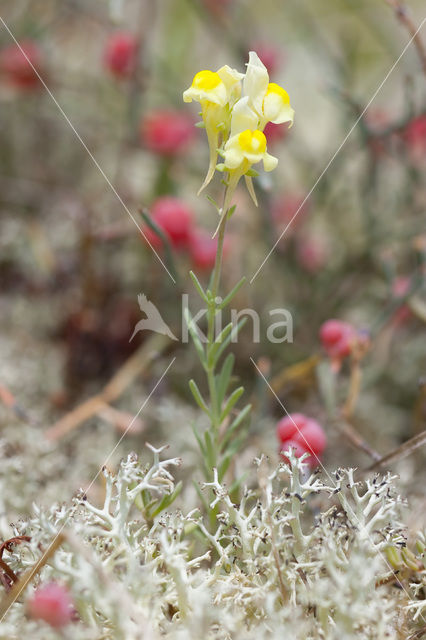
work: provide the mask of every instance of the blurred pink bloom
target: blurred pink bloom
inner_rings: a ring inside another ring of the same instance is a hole
[[[50,626],[58,629],[65,626],[72,620],[74,612],[73,603],[68,590],[65,586],[55,582],[51,582],[44,585],[39,586],[27,603],[28,612],[31,618],[46,621]]]
[[[38,89],[41,85],[40,81],[33,69],[31,65],[42,75],[44,62],[42,52],[37,43],[30,40],[25,40],[18,44],[13,44],[3,48],[0,52],[0,73],[10,85],[23,90],[31,90]]]
[[[290,447],[294,448],[296,457],[300,457],[306,452],[311,454],[306,462],[312,467],[318,466],[318,458],[323,453],[327,442],[326,435],[321,425],[315,420],[301,413],[295,413],[287,415],[279,421],[277,425],[277,436],[280,443],[280,455],[286,463],[288,459],[284,452],[288,451]]]
[[[403,135],[406,143],[415,156],[419,158],[426,158],[426,115],[420,115],[412,120],[406,127]]]
[[[191,236],[189,247],[189,253],[193,266],[201,270],[211,270],[215,263],[217,247],[217,238],[213,239],[209,233],[197,228]],[[228,241],[230,237],[225,237],[223,252],[225,258],[228,251],[229,245]]]
[[[357,337],[357,330],[349,323],[334,319],[330,319],[323,324],[320,329],[320,339],[323,346],[328,355],[333,361],[339,362],[351,353],[354,342]]]
[[[288,123],[279,124],[275,124],[271,122],[268,122],[264,129],[265,138],[266,136],[268,146],[272,146],[286,138],[289,130]]]
[[[267,69],[269,75],[274,75],[280,65],[283,61],[283,55],[279,48],[270,43],[264,42],[256,42],[250,50],[256,51],[256,53]]]
[[[194,139],[196,134],[194,123],[191,117],[180,111],[168,110],[160,110],[147,115],[143,120],[140,127],[141,139],[145,146],[150,150],[161,155],[170,156],[176,155],[185,151],[189,145]]]
[[[303,235],[298,241],[296,249],[296,253],[299,264],[307,271],[311,273],[315,273],[325,267],[329,256],[329,247],[324,237],[313,234]]]
[[[130,32],[121,31],[111,34],[106,44],[103,58],[105,67],[114,75],[120,78],[128,77],[132,75],[136,68],[139,46],[138,40],[134,34]]]
[[[192,212],[188,205],[179,198],[168,196],[157,198],[151,209],[151,216],[156,225],[163,231],[168,238],[172,246],[179,249],[188,247],[193,229],[193,217]],[[159,249],[162,245],[162,239],[146,226],[143,230],[145,235],[154,247]]]
[[[285,230],[288,224],[290,225],[285,233],[289,235],[299,228],[304,222],[309,211],[309,201],[303,202],[305,197],[293,193],[291,194],[278,196],[273,202],[271,212],[273,221],[279,233]]]

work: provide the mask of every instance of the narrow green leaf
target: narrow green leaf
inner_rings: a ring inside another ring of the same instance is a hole
[[[228,455],[232,457],[239,451],[243,444],[245,440],[245,434],[243,433],[233,441],[227,449],[225,455],[228,456]]]
[[[151,501],[151,496],[150,492],[146,489],[143,489],[141,492],[141,496],[144,508],[148,507],[147,506]]]
[[[177,279],[178,278],[178,274],[174,260],[173,252],[168,237],[161,228],[153,219],[149,213],[148,209],[143,209],[139,212],[144,221],[147,225],[161,240],[163,244],[165,251],[165,255],[166,265],[169,270],[174,278]]]
[[[200,408],[210,417],[210,412],[208,407],[201,394],[197,385],[193,379],[192,378],[189,382],[189,386],[193,395],[193,396],[197,403]]]
[[[192,423],[191,422],[191,427],[198,444],[203,457],[205,457],[206,453],[205,448],[199,435],[194,424]]]
[[[225,339],[215,355],[215,361],[218,362],[222,354],[227,347],[230,343],[233,336],[238,334],[241,329],[247,321],[247,316],[244,316],[238,323],[231,332],[229,336]]]
[[[241,396],[244,392],[244,387],[241,386],[233,391],[228,399],[222,412],[220,418],[221,423],[230,412]]]
[[[246,277],[244,276],[233,288],[229,294],[227,295],[219,306],[219,309],[222,309],[226,307],[231,301],[242,286],[246,281]]]
[[[208,195],[206,195],[207,200],[213,205],[218,212],[220,211],[220,208],[216,201],[210,196]]]
[[[221,450],[225,450],[234,433],[243,422],[250,412],[253,405],[249,404],[242,409],[227,429],[223,440],[221,444]]]
[[[206,294],[203,289],[203,288],[194,272],[190,271],[189,273],[194,285],[198,292],[201,298],[207,303],[209,302],[209,301]]]
[[[244,480],[248,477],[249,473],[250,472],[246,471],[240,477],[236,479],[232,485],[230,487],[228,491],[229,495],[232,495],[240,486]]]
[[[192,322],[192,317],[188,308],[184,308],[184,317],[188,327],[189,332],[191,336],[203,367],[206,368],[207,363],[206,362],[206,357],[204,349],[200,339]]]
[[[159,503],[156,509],[150,514],[150,518],[153,518],[171,505],[176,499],[180,493],[184,484],[181,480],[176,486],[173,492],[169,494],[165,494]]]
[[[218,478],[219,482],[221,482],[225,475],[229,467],[231,461],[233,457],[233,454],[227,454],[223,459],[219,465],[218,468]]]
[[[223,365],[220,373],[217,377],[217,387],[218,405],[221,406],[223,402],[229,383],[232,373],[235,360],[235,354],[229,353],[226,358]]]
[[[233,325],[231,321],[229,324],[224,327],[224,328],[217,337],[213,344],[208,348],[207,363],[209,367],[213,366],[217,360],[216,355],[223,343],[228,337],[232,333]]]

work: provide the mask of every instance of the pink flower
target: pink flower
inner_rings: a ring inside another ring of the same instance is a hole
[[[290,195],[280,196],[273,201],[271,212],[273,221],[277,228],[277,232],[281,234],[287,227],[286,235],[290,235],[292,233],[303,224],[309,211],[309,204],[308,200],[304,202],[305,198],[303,196],[295,194],[288,194]]]
[[[137,65],[137,60],[139,48],[139,44],[135,35],[129,32],[122,31],[111,34],[106,44],[103,58],[105,67],[116,77],[123,78],[131,76],[135,70]]]
[[[300,457],[305,453],[311,454],[307,461],[311,467],[317,466],[319,458],[323,452],[326,446],[326,436],[324,431],[320,424],[315,420],[301,413],[294,413],[286,416],[279,421],[277,425],[277,436],[280,443],[280,454],[284,461],[288,462],[288,457],[284,454],[291,448],[295,449],[295,457]]]
[[[193,217],[192,212],[186,203],[177,198],[169,196],[165,196],[157,199],[154,203],[151,209],[151,216],[156,225],[164,232],[173,247],[179,249],[188,247],[191,237],[193,226]],[[145,227],[143,232],[155,248],[160,248],[162,244],[161,238],[150,229]]]
[[[351,324],[335,319],[330,319],[323,324],[320,329],[320,339],[325,350],[331,359],[339,362],[351,353],[354,342],[358,336],[356,330]]]
[[[299,264],[307,271],[311,273],[315,273],[322,269],[326,264],[329,254],[329,248],[325,241],[324,237],[308,234],[310,235],[303,235],[297,243],[296,252]]]
[[[51,626],[58,629],[68,624],[72,619],[74,611],[73,603],[67,588],[59,583],[53,582],[38,587],[27,603],[28,612],[31,618],[45,621]]]
[[[146,116],[141,124],[140,131],[142,141],[148,149],[160,155],[171,156],[179,154],[186,150],[189,145],[194,139],[196,134],[192,118],[186,114],[176,110],[160,110],[152,113]]]
[[[43,69],[43,58],[42,53],[37,43],[29,39],[18,44],[13,44],[4,48],[0,52],[0,72],[5,78],[10,85],[23,90],[33,90],[39,88],[41,84],[39,79],[31,65],[40,73]]]
[[[268,146],[272,146],[286,138],[288,133],[288,123],[280,124],[275,124],[269,121],[264,128],[264,134],[267,140]]]
[[[282,53],[277,47],[272,44],[265,42],[258,42],[253,45],[252,50],[256,51],[260,59],[263,63],[267,69],[269,75],[273,75],[276,72],[280,62],[282,62]]]
[[[194,267],[200,270],[211,270],[215,263],[217,247],[217,238],[213,239],[209,233],[198,228],[190,237],[189,252],[192,263]],[[226,256],[229,246],[228,242],[229,238],[226,236],[223,249],[223,255]]]
[[[406,143],[416,157],[421,157],[420,156],[424,157],[426,153],[426,115],[420,115],[412,120],[405,128],[404,136]]]

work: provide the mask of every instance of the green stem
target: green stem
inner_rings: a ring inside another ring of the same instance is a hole
[[[215,262],[211,277],[210,300],[208,309],[207,322],[208,325],[207,334],[208,341],[207,346],[208,353],[213,346],[214,340],[215,316],[219,305],[216,300],[219,289],[223,252],[223,248],[226,228],[227,216],[227,212],[221,222],[218,232],[218,241]],[[217,463],[218,449],[218,441],[220,425],[220,407],[218,401],[215,376],[215,365],[213,363],[208,367],[207,374],[211,406],[212,423],[215,449],[215,463]],[[228,212],[234,189],[228,186],[225,192],[223,210]]]

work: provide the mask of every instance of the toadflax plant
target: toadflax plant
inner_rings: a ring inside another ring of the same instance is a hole
[[[219,295],[219,289],[226,224],[234,210],[232,201],[235,189],[243,175],[250,195],[257,204],[251,177],[258,175],[252,167],[262,161],[265,171],[271,171],[277,166],[278,160],[267,152],[266,137],[262,131],[268,122],[276,123],[293,122],[294,112],[290,105],[288,94],[281,86],[270,82],[267,70],[255,52],[250,52],[246,73],[242,74],[226,65],[215,72],[205,69],[194,76],[191,86],[182,94],[185,102],[198,101],[201,105],[202,126],[205,128],[210,150],[209,170],[200,191],[208,185],[217,169],[225,174],[225,191],[221,208],[211,199],[219,215],[219,222],[215,233],[218,237],[216,258],[208,289],[204,290],[194,272],[189,272],[200,296],[207,307],[207,342],[203,345],[187,310],[187,323],[199,357],[207,376],[209,395],[208,402],[204,399],[196,382],[191,379],[190,387],[197,404],[209,416],[211,426],[202,437],[195,432],[204,462],[205,479],[212,480],[213,469],[217,469],[218,480],[222,481],[233,457],[241,445],[244,435],[239,433],[244,422],[250,411],[250,405],[246,405],[231,422],[228,418],[244,391],[241,386],[228,393],[235,358],[230,354],[220,363],[223,354],[232,339],[242,326],[243,320],[235,327],[231,321],[219,334],[215,335],[215,314],[227,307],[246,279],[241,279],[223,300]],[[223,163],[217,163],[219,153],[223,158]]]
[[[26,481],[42,487],[50,452],[32,437],[20,438],[19,447],[10,448],[0,480],[0,581],[3,594],[0,604],[0,638],[46,640],[64,639],[85,640],[263,640],[353,640],[420,638],[426,626],[426,538],[423,532],[408,532],[401,522],[402,501],[394,489],[394,477],[389,474],[359,480],[356,471],[340,469],[325,478],[310,472],[309,455],[288,447],[278,468],[271,468],[266,457],[256,458],[249,488],[243,486],[241,477],[229,489],[223,481],[232,459],[243,442],[242,426],[250,411],[249,405],[230,417],[244,389],[229,391],[234,361],[232,354],[220,360],[236,329],[231,323],[215,336],[215,315],[227,306],[242,284],[242,279],[223,300],[218,297],[226,224],[233,211],[232,198],[242,176],[254,201],[253,166],[262,160],[266,171],[274,168],[278,161],[268,154],[263,129],[267,123],[293,122],[293,114],[286,91],[270,81],[265,67],[252,51],[245,76],[226,66],[216,72],[200,71],[184,95],[185,101],[199,100],[210,149],[210,164],[203,188],[210,182],[216,168],[226,174],[223,207],[216,206],[219,215],[217,256],[208,288],[204,290],[193,272],[191,277],[208,310],[207,342],[203,343],[188,315],[187,323],[207,377],[209,397],[206,401],[194,380],[189,383],[196,402],[210,420],[204,435],[194,429],[202,456],[205,479],[193,504],[183,506],[191,496],[173,474],[181,459],[162,459],[164,448],[149,447],[154,460],[144,465],[133,452],[114,470],[102,468],[103,483],[96,500],[81,490],[71,503],[44,508],[34,505],[32,516],[7,526],[6,514],[20,505],[21,493],[10,479],[25,476]],[[305,442],[312,453],[319,454],[325,443],[320,424],[299,413],[300,433],[310,434]],[[291,424],[281,421],[277,432],[284,445],[294,437],[295,415]],[[80,451],[75,463],[84,465],[85,459]],[[224,162],[216,164],[219,153]]]

